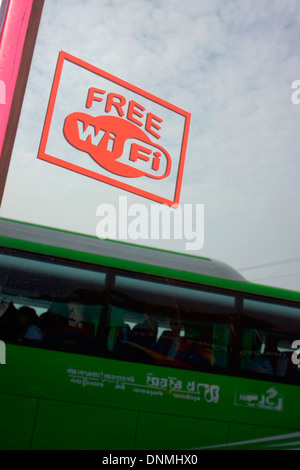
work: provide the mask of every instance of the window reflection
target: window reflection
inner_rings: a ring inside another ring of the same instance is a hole
[[[96,335],[103,306],[105,274],[93,271],[44,262],[36,260],[0,255],[0,335],[2,340],[22,344],[45,347],[51,349],[92,354],[96,352]]]
[[[113,293],[111,297],[109,323],[111,331],[119,332],[108,340],[108,349],[117,355],[122,350],[123,358],[182,368],[197,369],[226,368],[230,366],[233,325],[232,321],[234,309],[234,297],[222,295],[174,285],[170,285],[166,282],[153,282],[117,276]]]
[[[252,374],[262,374],[268,376],[284,377],[294,380],[299,380],[300,377],[298,365],[292,362],[291,357],[293,351],[292,346],[293,341],[299,338],[300,322],[300,309],[295,307],[254,300],[245,300],[243,312],[243,324],[241,340],[240,363],[240,369],[248,372]]]

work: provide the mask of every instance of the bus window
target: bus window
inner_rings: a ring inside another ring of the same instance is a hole
[[[171,284],[167,280],[162,282],[139,279],[117,275],[109,304],[109,311],[107,349],[112,356],[129,360],[155,363],[161,365],[193,369],[199,369],[215,367],[224,368],[229,368],[233,328],[232,320],[234,311],[235,301],[234,297]]]
[[[95,338],[102,309],[104,296],[105,274],[88,270],[32,259],[0,254],[0,337],[3,341],[36,346],[40,346],[52,349],[64,350],[74,352],[93,353],[96,346]]]
[[[300,338],[300,309],[295,307],[261,301],[246,299],[244,305],[242,319],[241,349],[240,356],[240,370],[253,374],[263,374],[266,376],[286,377],[284,378],[299,380],[300,376],[298,367],[291,360],[293,341]]]

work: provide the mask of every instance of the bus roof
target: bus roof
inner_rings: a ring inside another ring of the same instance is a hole
[[[245,279],[235,270],[226,264],[212,259],[183,254],[136,245],[117,241],[107,240],[103,240],[96,237],[69,232],[5,219],[0,219],[0,235],[1,245],[3,242],[3,237],[24,241],[24,250],[27,242],[68,250],[72,249],[77,252],[82,252],[86,254],[112,258],[116,259],[164,268],[168,268],[230,280],[245,281]]]
[[[255,293],[262,295],[300,301],[300,293],[283,289],[250,283],[236,270],[225,263],[209,258],[198,257],[193,255],[168,251],[112,240],[102,240],[96,237],[36,225],[23,222],[0,218],[0,246],[69,259],[86,262],[98,265],[113,267],[184,280],[240,291]]]

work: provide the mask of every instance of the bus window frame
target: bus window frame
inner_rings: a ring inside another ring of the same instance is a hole
[[[239,344],[237,350],[238,372],[238,376],[250,379],[255,379],[262,381],[276,382],[299,386],[300,384],[300,372],[298,377],[287,377],[274,374],[265,374],[260,372],[256,372],[249,369],[242,369],[240,366],[243,351],[242,338],[242,331],[247,328],[253,330],[258,329],[257,324],[259,320],[248,316],[244,321],[244,316],[247,316],[247,312],[244,308],[244,302],[247,300],[258,302],[264,304],[280,306],[284,309],[285,307],[300,308],[299,302],[291,300],[267,296],[263,296],[253,293],[240,293],[241,300],[239,312]],[[279,336],[285,336],[293,333],[291,328],[290,332],[273,330],[271,328],[264,331],[270,335],[279,333]],[[270,326],[274,327],[274,323],[270,323]],[[254,324],[250,324],[252,320]]]

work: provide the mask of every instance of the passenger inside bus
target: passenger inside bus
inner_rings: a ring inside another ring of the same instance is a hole
[[[93,354],[95,351],[94,323],[85,322],[85,306],[82,302],[72,301],[68,302],[61,302],[53,303],[48,311],[41,315],[45,331],[45,345],[52,349],[89,354]]]
[[[174,359],[177,355],[179,349],[180,341],[180,333],[182,329],[181,323],[177,320],[171,318],[169,322],[170,330],[165,330],[161,335],[158,340],[157,345],[157,351],[167,357],[167,358]]]
[[[174,360],[174,365],[179,365],[190,368],[190,367],[198,369],[202,367],[209,367],[213,365],[212,354],[212,325],[199,324],[187,322],[183,325],[176,319],[172,319],[170,323],[171,330],[165,330],[160,337],[157,344],[157,351],[170,360]]]
[[[110,323],[106,327],[102,327],[102,334],[104,338],[104,343],[100,349],[104,352],[102,353],[108,352],[109,356],[111,353],[114,357],[116,356],[125,359],[129,358],[130,350],[130,344],[129,340],[131,332],[131,327],[120,318],[114,319],[113,323],[110,317]]]
[[[41,341],[43,338],[43,334],[41,322],[36,312],[33,308],[26,305],[17,309],[11,300],[5,299],[0,305],[0,339],[9,342],[21,341],[24,339]]]
[[[18,323],[19,325],[18,318],[18,311],[9,298],[4,298],[0,305],[0,340],[7,342],[14,341],[18,339],[19,332]]]
[[[292,343],[292,338],[288,339],[285,335],[280,335],[276,332],[267,332],[256,329],[245,328],[242,335],[243,341],[242,345],[240,366],[241,370],[248,371],[251,373],[263,374],[267,376],[287,377],[292,378],[298,378],[299,376],[298,368],[291,362],[291,355],[290,346]]]
[[[67,304],[69,312],[69,316],[68,317],[70,321],[69,320],[69,324],[70,326],[79,327],[83,327],[83,323],[85,322],[84,311],[85,308],[83,304],[78,302],[77,302],[72,301]]]
[[[145,320],[135,325],[131,331],[129,337],[129,341],[133,346],[132,352],[137,358],[144,357],[145,359],[149,359],[153,356],[152,352],[156,350],[156,342],[158,329],[158,325],[156,320],[148,314],[145,314]]]
[[[278,345],[280,340],[279,336],[270,334],[266,336],[264,352],[263,356],[269,361],[270,373],[273,375],[284,376],[286,372],[288,361],[287,353],[278,351]]]
[[[287,365],[287,359],[280,354],[277,348],[277,345],[279,341],[279,338],[273,335],[266,337],[261,345],[255,350],[257,350],[251,357],[249,365],[249,369],[253,372],[269,375],[277,375],[284,376]]]
[[[34,309],[27,306],[23,306],[18,309],[20,328],[19,339],[31,340],[38,341],[43,341],[43,333],[42,326],[41,322]]]
[[[185,361],[197,368],[202,367],[209,367],[213,364],[212,349],[212,325],[201,324],[203,325],[197,325],[197,327],[189,325],[185,326],[185,337],[186,351],[184,352],[185,356]]]

